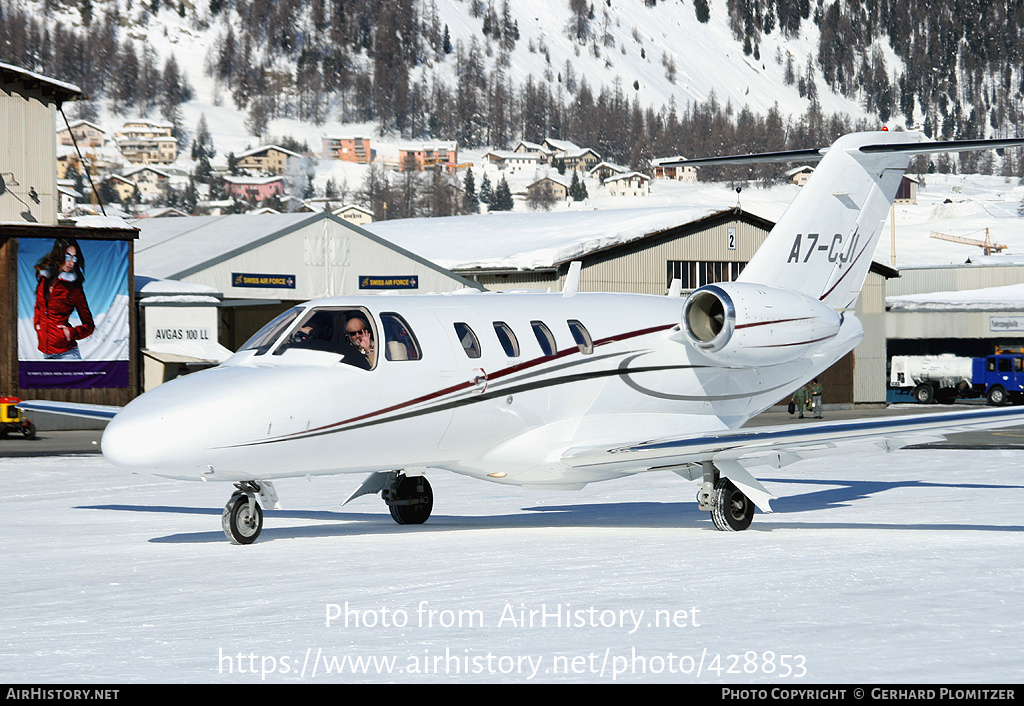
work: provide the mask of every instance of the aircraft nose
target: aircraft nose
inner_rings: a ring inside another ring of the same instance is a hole
[[[200,474],[200,459],[207,446],[207,435],[201,412],[194,404],[187,407],[171,404],[151,404],[143,397],[126,407],[108,424],[102,436],[101,446],[104,456],[111,464],[124,468],[170,474],[184,474],[194,478]]]

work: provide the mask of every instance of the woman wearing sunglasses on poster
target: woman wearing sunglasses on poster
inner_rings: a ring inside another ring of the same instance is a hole
[[[34,323],[38,339],[38,349],[49,359],[82,359],[76,342],[89,336],[95,331],[94,323],[83,288],[85,261],[76,239],[57,239],[52,250],[36,264],[37,286]],[[74,327],[68,319],[76,310],[81,323]]]

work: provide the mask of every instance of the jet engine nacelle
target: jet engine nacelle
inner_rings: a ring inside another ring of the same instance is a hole
[[[704,286],[694,291],[684,305],[681,326],[688,339],[699,351],[718,362],[737,365],[772,365],[796,359],[837,335],[842,321],[841,316],[831,307],[797,292],[750,283],[729,282]]]

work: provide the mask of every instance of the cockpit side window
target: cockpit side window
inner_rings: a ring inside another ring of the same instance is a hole
[[[472,329],[466,324],[462,322],[455,322],[454,327],[457,336],[468,357],[473,359],[481,357],[481,349],[479,341]]]
[[[517,358],[520,354],[519,343],[514,333],[508,324],[500,322],[493,322],[493,326],[498,339],[506,355],[511,358]]]
[[[542,322],[536,320],[530,322],[538,342],[545,356],[550,356],[555,354],[557,350],[557,346],[553,335],[549,328]]]
[[[343,356],[342,362],[367,370],[375,366],[375,337],[368,313],[359,308],[329,307],[317,307],[309,310],[292,332],[288,339],[275,349],[274,355],[281,355],[290,349],[301,349],[321,351]],[[357,335],[349,332],[357,329],[367,331],[369,335]]]
[[[385,312],[380,315],[385,341],[385,358],[390,361],[421,360],[421,351],[415,336],[403,318],[395,312]]]
[[[244,344],[239,350],[241,351],[255,349],[255,355],[261,355],[267,352],[273,345],[281,334],[303,310],[299,307],[295,307],[280,314],[265,325]]]

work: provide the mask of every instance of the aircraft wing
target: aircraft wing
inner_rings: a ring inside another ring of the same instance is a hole
[[[23,401],[14,406],[22,410],[80,417],[108,421],[114,417],[122,408],[118,406],[64,402],[45,400],[36,400],[34,401]]]
[[[745,466],[766,464],[778,468],[799,460],[854,450],[858,448],[892,451],[908,445],[942,440],[950,433],[1024,425],[1024,407],[1018,408],[990,408],[938,413],[792,425],[768,426],[650,440],[634,444],[569,448],[562,456],[562,463],[574,468],[608,471],[671,470],[693,481],[702,477],[701,463],[710,461],[761,509],[770,512],[768,501],[775,497],[750,475]]]

